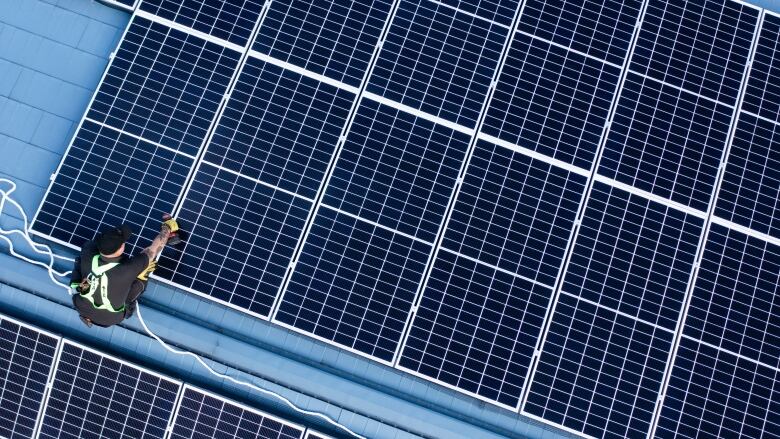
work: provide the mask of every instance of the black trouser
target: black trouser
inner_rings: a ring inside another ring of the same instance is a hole
[[[137,302],[138,298],[142,295],[145,290],[147,286],[148,281],[144,281],[137,279],[132,283],[126,302],[125,309],[125,319],[130,318],[134,313],[137,306]]]

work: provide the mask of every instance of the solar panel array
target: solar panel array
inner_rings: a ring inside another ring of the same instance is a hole
[[[415,0],[327,2],[229,0],[223,2],[142,0],[36,217],[34,232],[76,247],[103,226],[126,220],[138,231],[133,246],[146,246],[163,212],[174,211],[191,236],[183,247],[164,251],[158,274],[166,282],[475,397],[589,437],[712,436],[771,437],[777,433],[770,415],[777,404],[776,317],[779,235],[780,97],[779,16],[740,2],[608,1],[449,1]]]

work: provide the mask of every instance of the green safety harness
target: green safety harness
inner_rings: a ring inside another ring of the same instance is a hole
[[[116,313],[125,311],[125,306],[123,305],[118,309],[113,308],[108,297],[108,278],[106,274],[108,271],[120,264],[116,262],[106,264],[102,266],[99,265],[99,255],[95,255],[92,260],[91,268],[91,272],[87,277],[90,287],[89,291],[85,293],[81,293],[81,297],[87,300],[92,304],[94,308]],[[96,304],[95,299],[95,293],[100,289],[100,304]]]

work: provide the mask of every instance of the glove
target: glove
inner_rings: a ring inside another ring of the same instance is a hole
[[[162,226],[163,228],[167,228],[170,234],[174,234],[174,233],[178,232],[179,228],[178,224],[174,218],[170,217],[169,218],[163,221]]]
[[[162,220],[163,218],[162,227],[162,232],[168,232],[168,240],[167,244],[173,245],[175,246],[183,241],[179,235],[180,228],[176,220],[168,214],[164,214]]]
[[[146,268],[137,276],[137,280],[138,279],[142,281],[148,281],[148,276],[155,270],[157,266],[157,262],[153,260],[151,261],[150,261]]]
[[[76,293],[80,294],[84,294],[84,293],[89,291],[90,289],[90,285],[88,280],[84,279],[79,283],[74,281],[70,283],[71,288],[75,289]]]

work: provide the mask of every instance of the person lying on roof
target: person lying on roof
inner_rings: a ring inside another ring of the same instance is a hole
[[[149,276],[156,267],[156,258],[168,242],[180,230],[174,218],[166,217],[159,233],[150,246],[132,257],[124,254],[125,243],[132,234],[131,229],[125,224],[102,231],[95,239],[87,242],[82,246],[80,254],[75,260],[71,278],[71,285],[76,291],[72,298],[74,306],[78,312],[82,321],[89,327],[93,325],[107,327],[117,324],[133,315],[139,298],[146,288]]]

